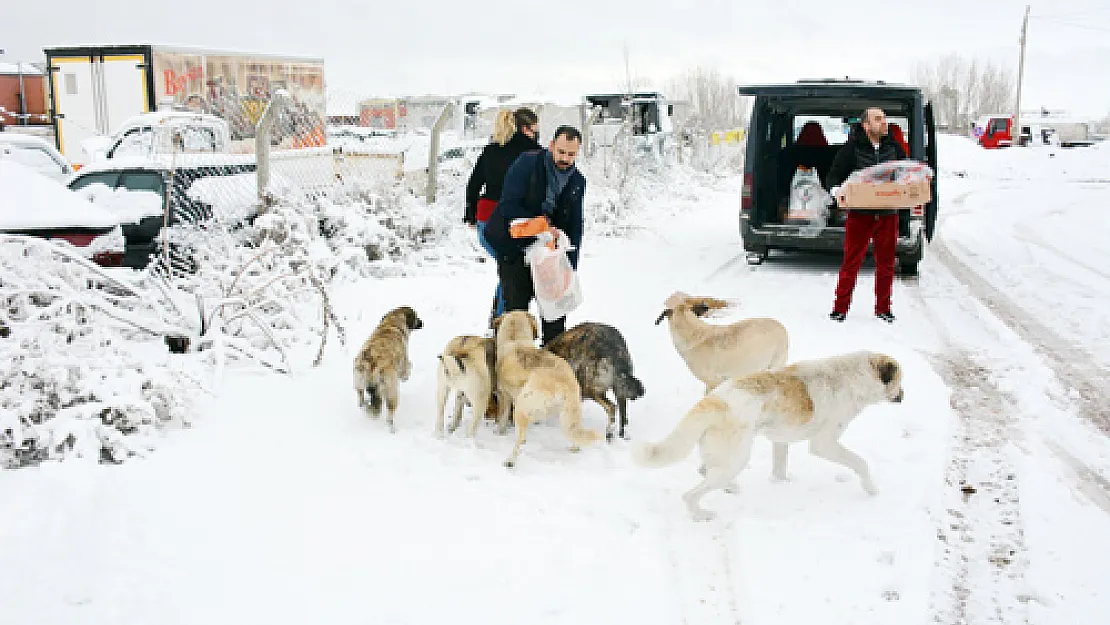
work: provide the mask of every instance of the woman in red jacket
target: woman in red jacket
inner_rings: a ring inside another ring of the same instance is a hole
[[[514,111],[504,110],[500,111],[495,122],[492,140],[483,150],[476,163],[467,184],[466,203],[464,222],[478,230],[478,239],[485,250],[496,259],[496,255],[484,236],[486,222],[499,201],[506,172],[519,155],[523,152],[542,149],[537,140],[539,130],[538,117],[535,112],[527,108],[520,108]],[[495,289],[490,321],[504,312],[504,303],[499,282]]]

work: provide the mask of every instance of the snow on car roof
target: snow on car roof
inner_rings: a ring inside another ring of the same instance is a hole
[[[117,217],[35,170],[13,161],[0,159],[0,229],[11,231],[69,227],[92,228],[111,228],[120,224]]]

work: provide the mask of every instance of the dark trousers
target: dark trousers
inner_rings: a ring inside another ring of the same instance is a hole
[[[534,296],[534,290],[530,268],[525,264],[523,256],[518,258],[506,260],[498,260],[498,273],[501,284],[501,292],[506,312],[518,310],[527,311],[530,303]],[[544,346],[565,330],[565,316],[551,322],[541,319],[542,341]]]
[[[849,211],[845,227],[844,254],[835,293],[834,311],[846,313],[849,307],[859,271],[869,244],[873,241],[873,253],[875,264],[875,313],[889,313],[891,309],[891,297],[896,258],[896,249],[899,219],[898,215],[875,215],[862,211]]]

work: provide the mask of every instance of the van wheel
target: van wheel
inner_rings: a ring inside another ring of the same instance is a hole
[[[899,260],[899,274],[903,276],[917,276],[919,272],[918,267],[920,262],[918,258],[917,260]]]
[[[769,250],[765,248],[764,249],[755,251],[749,251],[746,256],[746,261],[748,265],[760,265],[769,257]]]

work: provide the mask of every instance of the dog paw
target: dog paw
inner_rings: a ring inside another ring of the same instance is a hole
[[[878,495],[879,491],[877,487],[871,481],[866,481],[861,484],[869,496],[874,496]]]
[[[575,453],[579,452],[580,451],[580,447],[576,445],[573,445],[568,448],[570,452]]]
[[[434,433],[434,437],[441,440],[445,438],[445,433],[441,430],[435,430]]]
[[[788,474],[782,473],[784,474],[773,474],[770,481],[777,482],[787,482],[792,481]]]
[[[723,489],[725,493],[732,494],[738,494],[740,491],[740,485],[736,482],[730,482],[729,484],[725,485]]]
[[[605,439],[607,443],[612,443],[615,437],[613,432],[609,431],[606,431],[605,435]]]
[[[691,516],[694,521],[699,522],[713,521],[716,517],[716,514],[713,512],[705,510],[699,510],[691,512]]]
[[[513,468],[515,464],[514,460],[510,459],[508,459],[503,462],[503,466],[506,468]]]

